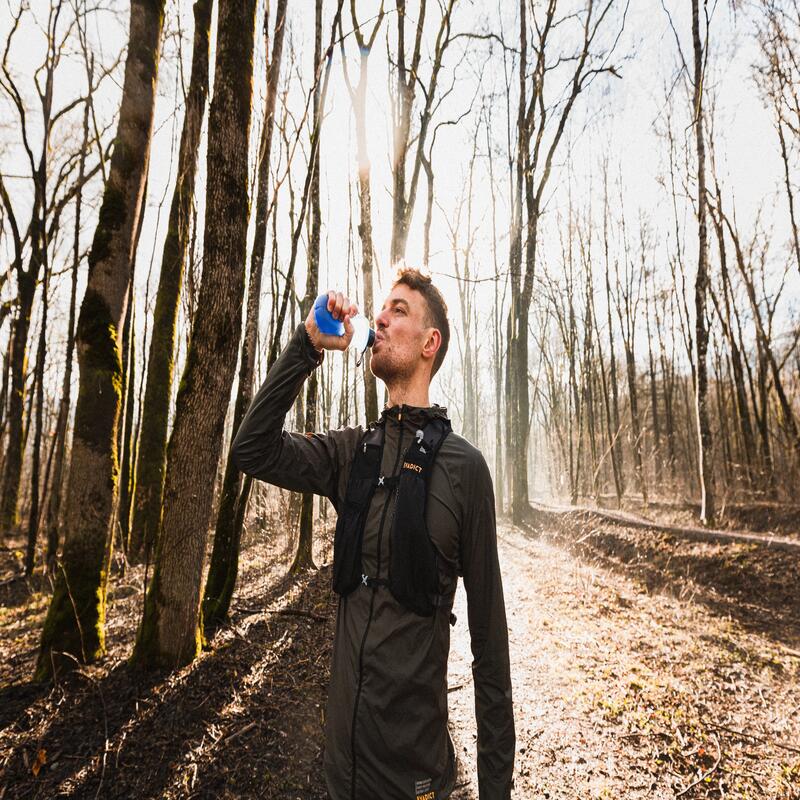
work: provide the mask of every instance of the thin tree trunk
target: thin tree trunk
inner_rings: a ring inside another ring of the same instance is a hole
[[[695,285],[696,365],[697,377],[695,389],[699,453],[699,474],[701,493],[700,521],[704,524],[711,525],[716,515],[713,467],[712,435],[707,404],[708,385],[707,362],[708,334],[706,312],[708,277],[707,254],[705,151],[703,124],[703,62],[704,54],[700,36],[699,0],[692,0],[692,33],[694,57],[694,91],[692,108],[696,141],[698,194],[698,265]]]
[[[167,233],[164,246],[152,328],[144,403],[141,419],[129,545],[129,558],[135,561],[152,553],[162,509],[169,411],[172,393],[177,318],[188,247],[201,131],[206,108],[209,85],[209,34],[214,0],[197,0],[194,5],[194,31],[191,73],[179,152],[177,180],[172,198]]]
[[[68,424],[71,404],[71,389],[75,343],[75,325],[78,277],[80,262],[80,237],[86,155],[89,144],[89,115],[92,101],[94,64],[93,57],[88,65],[88,94],[84,106],[83,129],[83,145],[79,159],[78,176],[78,187],[75,199],[75,221],[73,239],[73,253],[72,276],[64,376],[54,445],[55,453],[51,488],[47,508],[47,541],[46,562],[48,572],[52,573],[55,568],[59,544],[59,527]]]
[[[661,485],[662,479],[662,468],[663,462],[661,448],[661,428],[659,411],[655,361],[653,352],[651,331],[650,310],[651,298],[655,302],[647,288],[647,275],[644,279],[645,287],[646,324],[648,347],[648,359],[650,394],[651,414],[653,425],[653,457],[655,470],[656,492],[664,492]]]
[[[717,301],[715,293],[709,285],[710,294],[715,305],[730,350],[731,362],[735,393],[738,424],[742,439],[743,458],[747,483],[750,489],[754,488],[756,449],[749,409],[747,404],[742,357],[733,328],[730,297],[730,282],[727,264],[727,251],[722,223],[712,212],[712,221],[715,227],[718,244],[720,269],[723,281],[724,314]],[[717,209],[721,211],[721,194],[717,185]]]
[[[25,562],[25,573],[28,577],[33,573],[39,525],[41,451],[44,397],[44,369],[46,353],[46,339],[48,315],[49,266],[45,262],[43,271],[42,294],[42,313],[35,371],[36,391],[36,411],[32,460],[31,493],[28,526],[28,537]]]
[[[607,171],[604,169],[604,224],[603,228],[604,246],[605,276],[607,320],[609,343],[609,376],[611,387],[611,415],[609,419],[609,437],[611,441],[611,456],[618,506],[622,506],[622,499],[625,493],[625,483],[619,407],[619,396],[614,331],[611,311],[612,299],[610,284],[609,240],[608,226],[610,213],[608,199],[608,182]]]
[[[631,419],[632,444],[637,488],[642,495],[644,504],[648,503],[647,486],[643,467],[642,446],[643,434],[641,428],[636,380],[636,371],[633,338],[622,341],[624,346],[629,398],[629,404]]]
[[[135,446],[133,425],[135,409],[135,370],[136,358],[134,277],[132,273],[129,291],[128,308],[123,333],[123,354],[124,374],[122,403],[124,411],[119,428],[120,433],[118,451],[121,455],[120,480],[118,499],[117,521],[123,550],[127,551],[129,536],[130,510],[132,491],[132,477],[134,466],[133,453]]]
[[[310,220],[311,224],[306,293],[301,313],[304,319],[308,314],[318,294],[321,221],[319,157],[317,157],[311,167],[313,174],[310,186]],[[289,573],[294,575],[316,568],[313,559],[313,517],[314,497],[313,493],[302,493],[298,546]],[[305,431],[312,432],[316,429],[317,417],[317,372],[313,370],[306,384]],[[315,0],[315,36],[314,73],[319,75],[322,59],[322,0]],[[314,96],[314,128],[318,131],[317,154],[319,151],[323,109],[320,106],[320,85],[317,81]]]
[[[787,196],[792,235],[793,250],[798,270],[800,272],[800,235],[796,218],[795,201],[790,174],[789,159],[782,122],[779,116],[777,126],[781,152],[781,156],[784,168],[784,183]]]
[[[382,2],[373,30],[366,40],[355,15],[355,2],[351,2],[351,14],[354,33],[360,56],[359,80],[355,91],[351,86],[344,53],[344,38],[341,39],[342,59],[356,123],[356,135],[360,212],[360,218],[358,230],[362,248],[362,272],[364,284],[364,315],[371,320],[374,314],[374,289],[373,285],[374,251],[372,232],[372,210],[370,177],[371,171],[366,131],[368,72],[371,50],[384,18],[384,7]],[[379,414],[376,380],[369,367],[372,350],[368,350],[362,364],[365,396],[365,405],[367,421],[377,420]]]
[[[33,257],[29,269],[18,271],[18,285],[17,314],[13,322],[10,351],[11,387],[8,417],[8,443],[5,455],[0,513],[0,530],[8,532],[19,524],[18,506],[23,454],[26,446],[26,430],[24,426],[24,396],[27,379],[27,344],[37,277],[39,269],[38,262]]]

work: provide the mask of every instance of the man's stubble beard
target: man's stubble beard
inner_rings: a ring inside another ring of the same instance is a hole
[[[381,353],[372,352],[370,360],[370,370],[375,377],[381,380],[389,387],[393,384],[406,380],[413,375],[413,370],[412,366],[399,363],[391,357],[391,353],[385,353],[386,344],[384,343]]]

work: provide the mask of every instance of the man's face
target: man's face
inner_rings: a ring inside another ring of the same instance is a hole
[[[372,350],[370,369],[375,376],[387,383],[397,380],[410,378],[420,368],[423,358],[422,353],[432,329],[425,324],[426,301],[420,293],[403,284],[399,284],[391,291],[375,321],[376,338]]]

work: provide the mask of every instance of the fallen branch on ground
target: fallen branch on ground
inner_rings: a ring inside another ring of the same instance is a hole
[[[530,502],[531,508],[535,515],[561,519],[568,517],[578,518],[582,521],[600,520],[625,527],[657,531],[695,540],[716,543],[756,544],[768,548],[784,550],[795,553],[800,551],[800,541],[763,534],[734,531],[724,531],[704,528],[664,525],[627,512],[581,506],[561,506]]]
[[[715,723],[705,726],[710,729],[725,731],[732,734],[764,743],[772,744],[776,747],[795,753],[800,754],[800,749],[760,736],[737,730]]]

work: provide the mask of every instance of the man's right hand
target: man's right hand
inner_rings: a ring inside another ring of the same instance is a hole
[[[316,322],[314,308],[312,307],[305,321],[305,326],[312,344],[318,351],[327,350],[347,350],[354,334],[354,329],[350,321],[350,317],[358,313],[358,309],[356,305],[350,302],[349,298],[333,290],[328,290],[327,308],[335,319],[343,321],[345,329],[343,336],[322,333],[319,329]]]

